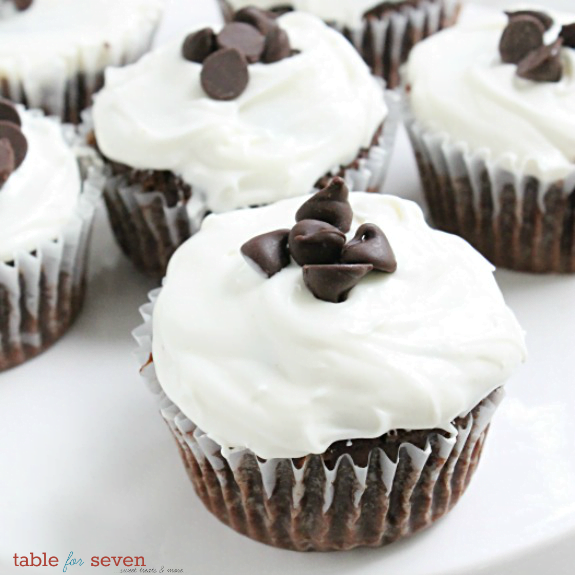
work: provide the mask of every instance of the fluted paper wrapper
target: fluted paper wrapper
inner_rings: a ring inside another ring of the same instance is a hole
[[[434,225],[442,230],[463,237],[497,267],[536,273],[575,273],[575,171],[562,181],[545,182],[520,170],[513,172],[489,158],[485,151],[471,152],[466,143],[453,140],[448,135],[427,129],[406,110],[406,123],[417,161],[426,199]]]
[[[327,22],[344,35],[354,46],[369,66],[374,74],[384,79],[389,89],[395,89],[400,83],[399,69],[406,60],[413,46],[420,41],[444,28],[456,23],[462,4],[454,0],[408,0],[401,3],[390,4],[377,15],[364,19],[360,27],[345,26],[332,22]],[[233,11],[226,0],[219,0],[225,20],[230,21],[233,16]],[[278,0],[278,6],[290,5],[287,1]],[[246,1],[246,6],[250,5],[250,1]],[[374,0],[374,7],[378,4]]]
[[[91,105],[93,95],[101,89],[104,83],[104,72],[107,67],[119,67],[135,62],[150,49],[160,19],[156,23],[145,22],[125,35],[121,42],[85,43],[70,47],[66,53],[59,52],[56,57],[38,62],[33,66],[27,67],[12,65],[0,70],[0,96],[25,104],[29,108],[42,109],[46,114],[60,117],[63,121],[78,124],[81,120],[81,112]]]
[[[42,242],[33,252],[20,251],[12,262],[0,262],[0,371],[11,368],[41,353],[62,336],[76,318],[83,304],[86,282],[87,251],[95,208],[101,197],[101,192],[104,181],[101,162],[89,148],[80,144],[75,130],[70,126],[64,126],[65,135],[76,151],[83,178],[83,187],[74,216],[55,239]]]
[[[375,443],[369,440],[354,440],[337,459],[326,460],[325,455],[310,455],[296,460],[284,459],[261,460],[248,450],[234,450],[224,455],[219,445],[187,418],[164,393],[156,377],[151,353],[153,308],[159,289],[150,294],[151,302],[140,309],[146,322],[133,333],[139,344],[139,358],[143,367],[141,371],[151,390],[158,395],[161,413],[174,437],[187,472],[198,495],[208,510],[224,523],[248,537],[273,546],[300,551],[345,550],[360,546],[382,546],[408,536],[430,525],[453,507],[465,490],[479,461],[491,418],[503,395],[502,390],[496,390],[468,414],[456,420],[451,435],[436,431],[411,432],[399,431],[382,437],[390,439],[366,450],[363,446]],[[420,437],[417,444],[406,439],[414,434]]]
[[[189,190],[176,176],[167,177],[171,194],[180,197],[175,206],[168,203],[165,189],[146,190],[140,185],[131,183],[127,175],[110,175],[105,188],[105,200],[114,235],[122,249],[140,271],[159,280],[165,275],[168,262],[175,250],[193,234],[197,232],[207,212],[206,199],[210,191],[193,187],[189,198]],[[361,151],[353,162],[344,167],[337,167],[320,180],[320,185],[326,183],[329,177],[339,175],[345,179],[350,189],[375,192],[380,192],[385,179],[400,119],[400,100],[397,94],[388,91],[384,94],[389,113],[370,148]]]

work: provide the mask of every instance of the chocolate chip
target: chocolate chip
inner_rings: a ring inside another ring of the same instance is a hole
[[[248,24],[241,22],[233,22],[226,25],[217,36],[217,43],[220,48],[225,49],[235,49],[244,55],[249,63],[254,63],[259,61],[262,55],[266,41],[265,37],[259,30]]]
[[[303,271],[304,283],[316,298],[327,302],[336,303],[340,303],[346,301],[349,293],[359,282],[363,277],[373,270],[373,266],[369,264],[336,264],[332,265],[308,265],[304,266]]]
[[[9,140],[6,138],[0,138],[0,186],[4,184],[5,182],[15,169],[15,159],[13,150]]]
[[[280,61],[289,57],[292,55],[292,51],[288,35],[283,29],[276,25],[268,33],[266,37],[265,46],[262,58],[262,63],[271,64]]]
[[[350,230],[353,217],[353,212],[348,200],[349,196],[349,190],[343,179],[339,177],[335,177],[331,181],[324,189],[316,193],[300,207],[296,214],[296,221],[300,221],[306,219],[311,219],[320,220],[331,224],[346,233]]]
[[[23,11],[29,8],[33,2],[33,0],[13,0],[14,3],[18,11]]]
[[[262,270],[265,275],[270,278],[290,264],[290,255],[288,247],[288,239],[290,230],[286,229],[281,229],[254,237],[241,247],[241,251],[244,256]]]
[[[543,46],[527,55],[517,66],[517,74],[519,77],[541,83],[546,82],[559,82],[562,77],[563,68],[561,60],[561,49],[563,41],[562,38],[558,38],[554,43],[548,46]]]
[[[359,227],[353,239],[344,247],[341,258],[342,263],[359,263],[372,264],[374,269],[382,272],[393,273],[397,268],[397,262],[395,256],[387,238],[382,230],[374,224],[366,223]]]
[[[345,234],[335,227],[325,222],[308,219],[301,221],[292,228],[289,237],[289,249],[294,260],[301,266],[308,264],[329,264],[338,262],[346,240]]]
[[[543,26],[545,30],[551,29],[554,23],[553,18],[546,13],[540,11],[524,10],[518,10],[516,11],[505,11],[506,14],[510,19],[515,18],[522,16],[529,16],[534,18],[538,20]]]
[[[545,29],[542,23],[536,17],[524,15],[512,18],[503,33],[500,42],[499,49],[502,61],[506,63],[513,63],[517,64],[531,52],[543,46],[543,38]]]
[[[205,28],[190,34],[185,39],[182,46],[182,56],[189,61],[199,63],[203,63],[205,59],[217,49],[215,34],[211,28]]]
[[[235,99],[243,93],[247,86],[249,79],[248,65],[246,60],[242,54],[236,49],[222,49],[212,54],[204,61],[201,73],[201,83],[204,90],[211,98],[222,101]]]
[[[270,12],[276,16],[277,17],[279,17],[287,13],[294,11],[295,7],[291,4],[284,4],[280,5],[277,5],[271,8],[270,7]]]
[[[235,22],[242,22],[254,27],[262,34],[266,36],[271,29],[276,25],[274,16],[270,13],[260,9],[251,6],[249,7],[243,8],[236,12],[233,18]]]
[[[17,110],[13,103],[11,101],[1,98],[0,99],[0,121],[6,121],[14,124],[21,127],[21,119]]]
[[[563,45],[566,47],[575,49],[575,23],[563,26],[560,33],[560,36],[563,40]]]
[[[9,141],[13,151],[14,157],[15,169],[21,165],[27,155],[28,146],[26,138],[18,126],[10,122],[4,121],[0,121],[0,139],[6,139]]]

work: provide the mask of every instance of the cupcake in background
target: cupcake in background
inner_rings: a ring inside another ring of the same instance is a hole
[[[495,283],[492,266],[460,238],[430,229],[417,205],[395,197],[358,192],[350,193],[338,178],[323,191],[259,208],[208,216],[200,232],[178,249],[171,261],[163,287],[151,294],[151,302],[142,309],[146,323],[134,333],[140,345],[141,373],[160,397],[162,414],[176,440],[187,471],[199,497],[215,516],[242,534],[271,545],[302,551],[323,551],[389,544],[429,526],[453,507],[464,492],[479,461],[492,416],[503,395],[501,387],[525,356],[523,333]]]
[[[26,110],[5,100],[0,101],[0,371],[13,367],[42,352],[62,336],[76,318],[83,304],[86,285],[87,252],[95,207],[100,198],[103,181],[102,164],[91,149],[86,146],[72,126],[62,126],[57,118],[45,117],[39,110]]]
[[[522,271],[542,273],[575,273],[575,16],[534,9],[494,14],[491,20],[465,23],[440,33],[417,46],[411,54],[406,70],[408,108],[407,124],[419,166],[426,197],[434,223],[438,228],[462,236],[497,266]]]
[[[121,66],[135,61],[149,49],[156,29],[162,16],[165,0],[14,0],[0,4],[0,95],[31,107],[42,109],[46,114],[58,116],[66,122],[79,123],[81,111],[91,105],[92,96],[103,85],[103,73],[107,66]]]
[[[216,32],[206,27],[148,54],[135,65],[107,71],[105,88],[96,96],[93,115],[95,141],[112,174],[105,189],[105,197],[112,226],[119,243],[140,270],[161,279],[173,251],[197,230],[206,212],[222,212],[265,204],[322,186],[328,176],[341,175],[353,189],[381,190],[398,122],[397,95],[385,92],[381,81],[370,74],[367,67],[346,40],[313,15],[295,12],[276,19],[257,9]]]
[[[376,0],[293,0],[285,2],[281,0],[219,0],[224,18],[229,21],[235,12],[251,6],[276,12],[280,14],[290,10],[304,11],[316,15],[338,30],[353,44],[376,75],[384,78],[389,88],[396,88],[399,84],[399,68],[403,64],[414,45],[426,37],[456,22],[461,6],[460,0],[387,0],[383,2]]]

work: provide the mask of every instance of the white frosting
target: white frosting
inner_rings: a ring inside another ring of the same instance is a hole
[[[153,357],[158,379],[169,398],[195,423],[224,448],[247,447],[263,458],[294,457],[323,452],[335,440],[376,437],[393,429],[451,429],[450,421],[471,409],[508,378],[514,368],[525,358],[523,333],[494,281],[492,266],[462,239],[429,228],[416,204],[394,197],[356,192],[351,195],[355,216],[351,234],[364,222],[376,223],[385,231],[398,259],[398,271],[391,275],[372,273],[357,285],[345,303],[335,304],[316,300],[303,283],[302,269],[294,263],[268,280],[246,263],[240,252],[241,245],[255,235],[294,225],[294,214],[306,197],[286,200],[267,207],[207,217],[200,232],[183,245],[173,256],[153,316]]]
[[[504,168],[515,173],[519,171],[550,181],[563,178],[575,170],[575,50],[566,48],[562,50],[563,78],[559,83],[537,83],[516,77],[516,64],[502,64],[498,50],[499,41],[508,17],[498,12],[491,17],[451,28],[429,38],[415,47],[411,53],[406,72],[407,82],[411,85],[410,102],[414,117],[430,129],[444,132],[454,139],[466,142],[472,152],[481,152]],[[550,12],[558,23],[571,23],[575,21],[575,16]],[[557,37],[558,29],[557,25],[545,39],[550,42]]]
[[[14,86],[23,85],[32,106],[49,99],[50,95],[42,94],[49,86],[52,92],[60,90],[61,78],[72,77],[80,71],[89,74],[98,72],[110,64],[121,65],[139,55],[147,43],[161,16],[165,0],[35,0],[30,8],[0,21],[0,76],[6,76]],[[93,81],[88,77],[88,86]],[[54,100],[61,95],[54,94]]]
[[[131,67],[107,70],[105,87],[96,98],[93,115],[97,140],[101,150],[107,157],[140,169],[171,170],[179,175],[196,190],[205,192],[209,209],[220,212],[298,195],[310,190],[318,179],[336,166],[353,161],[362,147],[367,147],[387,113],[381,86],[346,39],[311,15],[291,12],[278,21],[288,34],[293,48],[301,50],[300,54],[270,65],[258,63],[249,66],[250,81],[244,93],[234,101],[222,102],[206,97],[200,82],[201,65],[182,59],[180,39],[147,55]]]
[[[231,7],[235,10],[248,6],[253,6],[264,9],[269,9],[274,7],[288,4],[297,10],[311,13],[328,22],[335,22],[342,25],[355,26],[360,25],[365,12],[381,3],[381,0],[248,0],[227,0]],[[405,0],[385,0],[391,4],[395,4],[405,2]]]
[[[64,138],[60,124],[55,120],[33,112],[27,112],[20,106],[19,111],[22,121],[22,130],[28,141],[28,152],[21,166],[12,173],[0,191],[0,261],[11,261],[21,251],[31,251],[37,249],[41,242],[57,238],[72,217],[76,209],[81,188],[80,174],[75,154]]]

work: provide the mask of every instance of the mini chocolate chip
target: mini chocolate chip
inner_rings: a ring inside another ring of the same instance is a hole
[[[560,33],[560,36],[563,40],[563,45],[566,47],[575,49],[575,23],[563,26]]]
[[[262,63],[271,64],[280,61],[289,57],[292,55],[292,51],[288,35],[283,29],[276,25],[267,33],[264,51],[262,57]]]
[[[265,275],[270,278],[290,264],[290,255],[288,247],[288,238],[290,233],[290,229],[281,229],[254,237],[241,247],[241,251],[244,256],[262,270]]]
[[[561,49],[563,41],[562,38],[558,38],[554,43],[548,46],[543,46],[527,55],[517,66],[517,74],[519,77],[541,83],[546,82],[559,82],[562,77],[563,68],[561,60]]]
[[[299,208],[296,214],[296,221],[308,219],[314,219],[323,221],[331,224],[346,233],[350,230],[353,217],[352,209],[348,199],[349,197],[349,190],[344,180],[339,177],[334,177],[325,188],[315,194]]]
[[[271,28],[275,26],[275,17],[270,13],[260,9],[251,6],[249,7],[243,8],[236,12],[233,18],[235,22],[241,22],[253,26],[262,34],[266,36],[271,29]]]
[[[15,159],[13,150],[9,140],[6,138],[0,138],[0,187],[5,182],[15,169]]]
[[[545,30],[544,26],[538,19],[531,16],[524,15],[515,17],[510,20],[502,35],[499,46],[500,55],[503,62],[517,64],[531,52],[543,46],[543,38]]]
[[[4,121],[0,121],[0,139],[6,138],[10,142],[14,155],[15,170],[21,165],[25,158],[27,153],[28,147],[27,139],[26,138],[18,126],[10,122]]]
[[[546,13],[540,11],[524,10],[519,10],[515,11],[505,11],[505,13],[510,19],[522,16],[528,16],[538,19],[543,26],[545,30],[551,29],[554,23],[554,21],[552,17]]]
[[[387,238],[382,230],[375,224],[366,223],[359,227],[353,239],[344,247],[341,258],[342,263],[363,263],[372,264],[375,270],[389,273],[393,273],[397,268],[397,262],[395,256]]]
[[[211,98],[222,101],[235,99],[243,93],[247,86],[249,79],[248,65],[246,60],[242,54],[236,49],[222,49],[212,54],[204,61],[201,73],[201,83],[204,90]]]
[[[0,99],[0,121],[6,121],[14,124],[21,127],[21,119],[17,110],[13,103],[11,101],[1,98]]]
[[[265,37],[259,30],[248,24],[241,22],[233,22],[226,25],[217,36],[217,43],[220,48],[225,49],[235,49],[242,53],[249,63],[254,63],[259,61],[262,55],[266,41]]]
[[[325,222],[308,219],[299,222],[292,229],[289,236],[289,249],[294,260],[301,266],[308,264],[329,264],[338,262],[346,240],[345,234],[335,227]]]
[[[189,61],[199,63],[203,63],[205,59],[217,49],[215,35],[211,28],[205,28],[190,34],[185,39],[182,46],[182,56]]]
[[[346,301],[349,293],[359,282],[363,277],[373,270],[373,266],[369,264],[336,264],[332,265],[308,265],[304,266],[303,271],[304,283],[316,298],[327,302],[336,303],[340,303]]]

